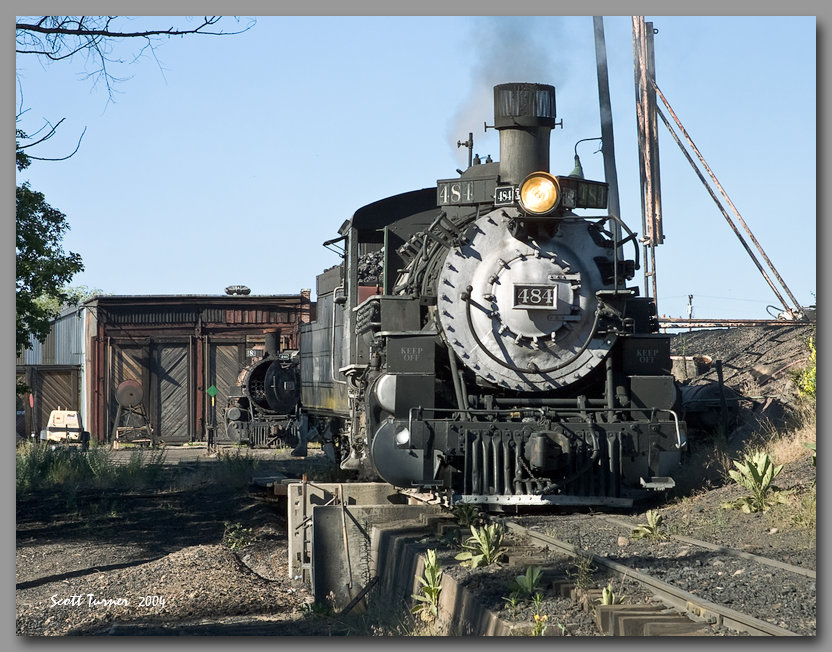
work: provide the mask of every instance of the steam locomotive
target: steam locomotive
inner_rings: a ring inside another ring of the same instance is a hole
[[[434,492],[447,500],[496,506],[541,504],[627,506],[651,493],[671,489],[686,443],[686,424],[678,418],[679,390],[671,374],[669,335],[660,334],[654,302],[627,285],[639,267],[637,238],[616,215],[583,216],[575,211],[605,210],[609,185],[577,176],[555,176],[549,172],[550,133],[555,124],[555,87],[546,84],[512,83],[494,86],[494,127],[500,135],[500,162],[475,160],[458,178],[439,179],[436,186],[384,198],[358,209],[326,246],[342,246],[343,262],[317,276],[317,320],[300,328],[301,439],[321,435],[344,469],[355,469],[400,487]]]
[[[236,386],[230,390],[222,415],[226,437],[234,442],[252,446],[294,446],[298,444],[297,429],[297,414],[300,390],[298,362],[298,350],[279,350],[278,345],[279,338],[277,333],[266,333],[263,355],[242,369],[237,379]]]

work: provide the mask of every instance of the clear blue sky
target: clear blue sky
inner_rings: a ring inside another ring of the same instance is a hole
[[[228,284],[247,284],[254,294],[292,294],[315,286],[315,275],[340,259],[321,246],[357,208],[385,196],[434,185],[437,179],[453,177],[466,160],[466,151],[455,144],[474,132],[475,152],[499,158],[498,136],[482,127],[493,122],[491,87],[499,82],[530,81],[556,85],[558,114],[564,125],[552,135],[552,172],[566,175],[572,170],[575,141],[600,135],[592,17],[327,17],[263,17],[245,34],[223,37],[189,37],[161,42],[137,63],[111,68],[111,75],[130,78],[116,85],[115,103],[84,77],[83,59],[46,65],[32,57],[17,57],[17,106],[28,110],[17,126],[33,134],[44,122],[66,118],[57,135],[36,153],[41,156],[66,156],[86,129],[79,151],[66,162],[37,162],[18,175],[66,215],[71,226],[64,247],[82,255],[86,269],[71,282],[115,294],[222,294]],[[654,23],[657,83],[787,284],[803,305],[816,303],[816,22],[814,17],[645,17]],[[657,251],[659,312],[676,317],[687,316],[688,294],[694,295],[694,318],[764,318],[775,297],[664,128],[659,127],[665,242]],[[635,230],[641,230],[635,119],[631,22],[628,15],[605,18],[622,218]],[[594,143],[583,143],[579,148],[586,177],[603,180],[603,163]]]

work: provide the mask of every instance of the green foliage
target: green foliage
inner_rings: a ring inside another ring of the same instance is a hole
[[[808,342],[808,346],[810,353],[810,361],[808,365],[794,376],[795,383],[799,394],[812,400],[816,400],[816,361],[817,353],[814,338],[810,338]]]
[[[772,484],[777,475],[782,471],[783,465],[775,466],[767,452],[760,451],[744,455],[744,462],[734,461],[735,470],[729,470],[730,477],[736,482],[751,492],[750,496],[743,497],[735,501],[723,503],[723,507],[727,509],[740,509],[746,513],[766,511],[777,503],[786,503],[786,498],[781,493],[778,487]]]
[[[484,520],[481,508],[477,505],[469,503],[457,503],[452,508],[452,512],[459,525],[463,527],[478,526],[483,525]]]
[[[31,157],[22,149],[20,142],[21,140],[25,141],[30,137],[22,130],[16,128],[15,132],[16,140],[16,166],[18,171],[21,171],[29,167],[31,163]]]
[[[261,466],[261,460],[253,456],[248,449],[237,449],[232,452],[220,451],[217,455],[216,460],[201,464],[198,476],[202,483],[237,490],[246,488],[250,481],[252,473]]]
[[[611,605],[620,604],[624,601],[624,596],[619,596],[614,593],[612,583],[608,583],[608,585],[602,589],[602,594],[599,600],[601,605]]]
[[[245,528],[239,523],[233,523],[226,521],[224,524],[225,528],[222,540],[222,544],[233,551],[239,550],[247,547],[253,543],[255,539],[252,528]]]
[[[441,580],[443,573],[439,567],[436,550],[428,549],[425,555],[425,562],[424,577],[415,576],[422,585],[421,590],[422,594],[412,594],[412,598],[418,602],[411,609],[412,614],[418,614],[423,621],[430,622],[438,617],[438,602],[441,589]]]
[[[790,523],[797,528],[807,530],[816,530],[817,520],[816,493],[814,482],[810,490],[794,499],[795,503],[790,515]]]
[[[652,540],[661,540],[666,538],[666,535],[661,531],[663,526],[663,517],[655,510],[647,510],[646,515],[648,522],[645,524],[639,524],[632,532],[632,536],[637,539],[640,538],[646,538]]]
[[[804,445],[807,448],[813,451],[812,461],[813,467],[816,467],[816,442],[805,442]]]
[[[548,626],[546,622],[548,619],[548,615],[535,613],[533,616],[533,628],[532,626],[531,636],[543,636]]]
[[[307,603],[303,605],[304,616],[312,619],[327,618],[334,615],[334,610],[330,602],[326,602],[319,601],[315,602]]]
[[[72,276],[84,269],[80,255],[72,252],[64,253],[61,240],[69,227],[64,214],[47,203],[43,194],[32,190],[26,182],[16,188],[16,355],[23,353],[29,345],[31,335],[42,342],[50,331],[50,322],[58,314],[55,305],[59,306],[67,302],[69,296],[64,289]]]
[[[101,289],[92,289],[85,285],[67,286],[62,289],[65,296],[62,300],[53,295],[42,295],[35,300],[39,307],[57,314],[66,306],[76,306],[95,296],[105,294]]]
[[[506,606],[510,613],[512,618],[516,615],[517,610],[520,605],[520,599],[518,593],[513,592],[507,597],[503,597],[502,599],[506,604]]]
[[[503,554],[507,552],[507,548],[502,546],[505,530],[500,524],[492,523],[481,527],[469,526],[472,534],[462,545],[464,551],[456,555],[455,559],[459,560],[463,566],[469,566],[473,568],[490,565],[498,561]]]
[[[812,460],[813,467],[817,468],[816,467],[816,442],[804,442],[804,446],[812,451],[813,451]],[[812,487],[816,486],[816,477],[812,482]]]
[[[575,586],[581,590],[587,590],[592,587],[592,576],[597,569],[594,565],[592,555],[582,550],[578,549],[576,553],[574,569],[567,569],[567,575],[574,578]]]
[[[531,566],[526,568],[525,574],[516,576],[512,581],[510,587],[515,595],[522,596],[533,596],[540,586],[543,574],[541,567]]]
[[[540,593],[536,592],[532,598],[533,608],[534,612],[533,614],[532,629],[530,633],[531,636],[543,636],[548,626],[546,623],[548,619],[547,615],[541,613],[541,607],[542,597]]]
[[[104,448],[95,447],[86,452],[70,447],[56,447],[27,443],[18,447],[16,455],[16,489],[18,497],[35,492],[69,495],[85,489],[117,490],[130,488],[135,489],[157,486],[163,473],[164,452],[147,452],[140,449],[134,450],[126,464],[117,464],[113,459],[110,451]]]

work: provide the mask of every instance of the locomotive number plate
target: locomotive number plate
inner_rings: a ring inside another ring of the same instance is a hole
[[[557,301],[557,287],[548,285],[515,285],[513,289],[514,291],[514,308],[527,309],[553,309]]]
[[[513,205],[515,202],[515,188],[512,186],[499,186],[495,188],[494,201],[494,206],[504,206]]]

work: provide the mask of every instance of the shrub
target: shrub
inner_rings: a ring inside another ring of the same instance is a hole
[[[222,544],[234,551],[242,549],[252,544],[255,539],[252,528],[245,528],[239,523],[232,523],[225,521],[225,528],[222,540]]]
[[[646,515],[648,522],[647,524],[639,524],[632,532],[633,538],[646,538],[652,540],[659,540],[664,539],[667,537],[661,530],[663,526],[663,517],[655,510],[647,510]]]
[[[438,617],[438,602],[441,589],[441,580],[443,573],[439,567],[436,550],[428,549],[425,555],[425,562],[424,577],[416,576],[417,580],[422,584],[421,590],[423,594],[412,594],[412,598],[418,602],[411,609],[412,614],[418,614],[423,621],[429,622]]]
[[[808,342],[808,346],[810,353],[810,360],[808,365],[794,376],[795,381],[797,388],[799,394],[814,401],[816,397],[816,347],[814,338],[810,338]]]
[[[734,461],[735,470],[730,470],[729,475],[736,482],[751,492],[750,496],[743,497],[735,501],[723,503],[723,508],[734,509],[740,509],[746,513],[766,511],[775,504],[786,502],[786,498],[781,494],[779,488],[772,484],[777,475],[782,471],[783,465],[774,466],[769,454],[763,451],[744,455],[744,462]]]
[[[516,576],[510,585],[513,594],[520,596],[533,596],[540,586],[542,578],[542,568],[535,566],[531,566],[526,568],[525,574]]]
[[[489,565],[496,562],[508,550],[501,545],[505,531],[503,527],[495,522],[482,527],[470,526],[472,535],[462,545],[464,551],[456,555],[455,559],[459,560],[463,566],[469,566],[473,568]]]

